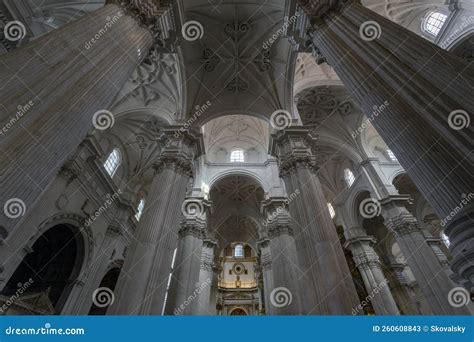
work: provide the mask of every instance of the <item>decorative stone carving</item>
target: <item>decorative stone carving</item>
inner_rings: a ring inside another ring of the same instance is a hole
[[[132,98],[136,100],[145,107],[151,105],[169,107],[170,104],[178,105],[179,84],[180,80],[178,72],[179,67],[175,55],[155,50],[151,50],[149,54],[133,73],[129,81],[125,84],[123,93],[126,95],[121,96],[114,106],[118,107]]]
[[[275,224],[270,224],[267,229],[269,238],[271,239],[274,237],[279,236],[285,234],[291,236],[293,236],[293,230],[289,224],[283,224],[273,223]]]
[[[409,214],[402,214],[396,217],[391,217],[385,221],[387,227],[393,234],[397,236],[401,236],[415,232],[421,232],[419,224],[413,216]]]
[[[58,173],[58,175],[62,177],[67,180],[67,184],[69,184],[74,180],[80,175],[83,173],[83,167],[73,159],[69,159],[60,169]]]
[[[280,165],[280,178],[292,173],[296,172],[297,168],[301,167],[311,169],[316,171],[315,166],[313,159],[309,156],[296,156],[292,155],[287,158],[282,158]]]
[[[345,92],[337,94],[328,86],[321,87],[315,87],[304,90],[299,94],[298,111],[305,126],[314,127],[318,127],[330,116],[337,112],[344,116],[351,114],[354,110],[354,106],[350,100],[348,100],[348,96]]]
[[[178,231],[178,237],[183,238],[189,235],[202,239],[205,237],[205,221],[199,218],[187,218],[181,222],[180,227]]]
[[[175,30],[173,13],[171,5],[172,1],[164,0],[107,0],[108,3],[114,3],[120,6],[120,7],[126,14],[131,16],[144,27],[149,30],[154,38],[155,44],[156,47],[167,48],[171,50],[173,49],[173,43],[176,43],[176,35],[170,35],[170,31]]]
[[[68,198],[65,194],[61,194],[57,199],[55,202],[55,205],[58,210],[62,210],[66,208],[69,202]]]
[[[203,249],[201,257],[201,263],[200,268],[207,271],[211,272],[215,272],[216,271],[218,266],[216,264],[214,255],[215,249],[217,245],[217,241],[216,241],[212,239],[204,239],[203,244]]]
[[[193,174],[193,163],[187,158],[183,156],[160,156],[157,160],[153,165],[155,169],[156,173],[160,173],[165,168],[171,168],[177,172],[183,174],[187,175],[191,177]]]

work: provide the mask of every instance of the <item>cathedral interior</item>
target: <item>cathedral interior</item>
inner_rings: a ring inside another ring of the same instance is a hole
[[[474,107],[474,1],[468,0],[53,0],[0,0],[0,315],[474,315],[474,232],[473,129],[470,121]]]

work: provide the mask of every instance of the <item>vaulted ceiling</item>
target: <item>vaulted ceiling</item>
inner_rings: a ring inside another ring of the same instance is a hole
[[[273,44],[268,41],[283,26],[285,15],[289,14],[287,7],[289,1],[282,0],[266,1],[252,1],[232,0],[215,3],[207,0],[183,0],[185,22],[196,21],[202,25],[202,38],[191,41],[183,40],[181,47],[186,68],[186,84],[187,102],[185,106],[188,110],[210,101],[213,106],[199,119],[205,121],[224,114],[250,114],[268,119],[276,109],[291,108],[293,72],[295,57],[295,47],[290,43],[290,39],[284,36],[286,32],[282,32]]]
[[[252,151],[257,155],[254,161],[266,161],[268,148],[270,129],[270,125],[266,122],[260,119],[254,117],[242,115],[231,115],[217,118],[209,122],[203,126],[203,133],[207,159],[210,161],[219,161],[218,154],[223,152],[227,155],[235,148],[243,149],[245,152]]]

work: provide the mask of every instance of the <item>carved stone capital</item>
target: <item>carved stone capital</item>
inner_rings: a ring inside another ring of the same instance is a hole
[[[206,238],[205,240],[204,238],[203,245],[204,247],[212,249],[216,248],[218,244],[216,240],[208,238]]]
[[[212,272],[215,270],[215,265],[213,261],[205,260],[201,260],[200,268],[207,271]]]
[[[262,238],[257,241],[257,245],[260,250],[269,247],[270,241],[268,238]]]
[[[180,173],[185,174],[191,177],[194,169],[193,162],[199,156],[204,153],[204,145],[202,135],[191,131],[180,131],[180,126],[168,126],[159,132],[159,140],[162,146],[161,152],[154,164],[154,167],[158,174],[160,172],[165,168],[171,168]]]
[[[181,222],[180,227],[178,231],[178,234],[179,238],[183,238],[187,236],[193,236],[200,239],[204,239],[205,237],[206,230],[204,221],[198,218],[188,218],[182,221]]]
[[[178,173],[191,177],[193,176],[193,171],[194,169],[192,160],[185,156],[179,155],[173,156],[169,155],[161,156],[157,159],[153,165],[156,173],[157,174],[161,173],[164,169],[169,168]]]
[[[327,60],[322,53],[319,48],[315,45],[314,40],[314,36],[316,28],[312,27],[311,27],[306,31],[304,45],[306,51],[311,52],[312,55],[315,59],[317,65],[323,64],[323,63],[327,62]]]
[[[345,248],[351,248],[358,245],[364,246],[365,245],[370,247],[374,245],[376,243],[376,239],[372,236],[358,236],[349,239],[345,242],[344,247]]]
[[[285,158],[281,158],[280,167],[280,176],[283,177],[290,174],[294,173],[299,168],[306,168],[312,171],[316,171],[316,167],[313,160],[311,156],[304,156],[292,155]]]
[[[386,220],[387,229],[391,232],[396,236],[402,236],[413,233],[417,233],[417,232],[421,234],[420,226],[416,220],[411,214],[407,215],[402,214],[397,217],[392,217]]]
[[[124,230],[121,226],[121,225],[116,222],[114,222],[107,228],[106,232],[106,236],[108,236],[112,238],[115,238],[120,236],[123,234],[123,230]]]
[[[176,40],[175,34],[171,34],[171,32],[176,31],[175,25],[176,27],[173,11],[170,0],[107,0],[107,3],[118,5],[123,13],[132,17],[143,27],[150,31],[155,43],[154,48],[158,47],[173,51]]]
[[[268,237],[271,239],[282,235],[286,235],[293,236],[293,230],[290,224],[284,224],[274,223],[269,225],[267,230],[268,232]]]
[[[305,127],[290,127],[274,134],[271,136],[270,147],[270,153],[278,158],[280,170],[280,176],[285,176],[294,172],[299,168],[307,168],[313,171],[317,171],[316,159],[312,152],[312,148],[315,144],[316,138],[310,134],[310,130]]]
[[[83,172],[83,167],[78,163],[73,160],[68,160],[61,168],[58,173],[59,176],[66,180],[69,185],[73,180],[74,180],[78,178]]]
[[[381,263],[378,257],[376,256],[365,256],[361,257],[355,257],[356,265],[359,269],[364,270],[377,269],[381,269]]]

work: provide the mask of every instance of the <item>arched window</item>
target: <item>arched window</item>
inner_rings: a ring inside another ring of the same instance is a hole
[[[230,162],[235,163],[243,163],[244,161],[244,151],[241,149],[235,149],[231,151],[230,160]]]
[[[388,156],[391,161],[397,161],[397,159],[394,153],[389,149],[386,151]]]
[[[103,165],[105,169],[110,176],[111,177],[113,177],[119,166],[121,162],[121,156],[120,152],[116,147],[109,155],[106,161],[105,161]]]
[[[135,217],[137,221],[139,221],[144,209],[145,201],[144,199],[141,199],[137,207],[137,211]]]
[[[440,235],[441,238],[446,247],[449,248],[450,245],[450,241],[447,235],[443,232],[441,232]]]
[[[349,188],[350,187],[351,187],[355,180],[355,177],[353,173],[350,169],[345,169],[344,172],[344,177],[346,182]]]
[[[428,14],[425,18],[423,22],[423,31],[431,35],[436,37],[439,33],[447,18],[447,15],[444,14],[440,12],[434,11]]]
[[[328,208],[331,218],[334,218],[336,214],[335,210],[332,204],[331,203],[327,203]]]
[[[234,257],[239,258],[244,257],[244,249],[242,244],[236,244],[234,248]]]

